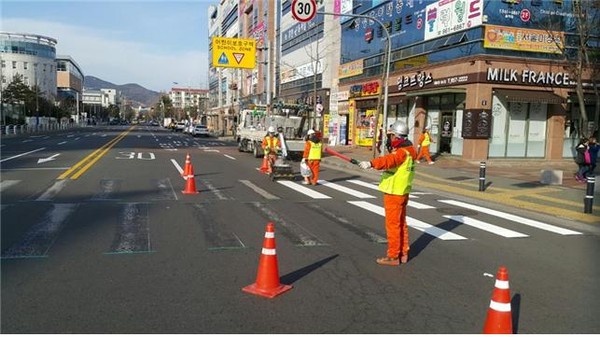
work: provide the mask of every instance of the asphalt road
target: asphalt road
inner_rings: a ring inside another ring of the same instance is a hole
[[[378,266],[374,259],[386,253],[381,194],[371,180],[355,173],[324,168],[321,173],[322,185],[308,188],[290,179],[271,180],[257,170],[261,161],[238,151],[234,143],[211,138],[198,138],[145,126],[128,127],[114,126],[1,139],[1,333],[481,333],[499,266],[508,267],[514,332],[522,333],[600,333],[600,296],[598,292],[600,241],[599,235],[572,227],[560,220],[524,215],[502,205],[483,206],[465,198],[415,190],[409,207],[411,248],[409,263],[398,267]],[[266,223],[274,222],[280,280],[294,288],[271,300],[240,291],[255,282]],[[186,184],[180,173],[189,152],[199,194],[182,194]]]

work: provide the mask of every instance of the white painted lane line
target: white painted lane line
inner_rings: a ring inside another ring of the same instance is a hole
[[[19,183],[21,181],[19,180],[7,180],[0,182],[0,193],[5,191],[7,189]]]
[[[25,258],[46,257],[49,250],[54,243],[60,232],[64,226],[65,221],[70,214],[75,210],[77,204],[54,204],[52,208],[46,213],[42,221],[33,226],[25,235],[23,239],[1,253],[2,258]]]
[[[319,180],[318,183],[322,185],[333,189],[344,193],[348,194],[357,198],[365,199],[370,198],[375,198],[377,197],[371,195],[360,192],[341,185],[323,180]]]
[[[207,152],[217,152],[217,153],[221,151],[214,149],[205,149],[202,151]]]
[[[214,187],[214,186],[211,182],[207,180],[203,180],[202,182],[210,191],[216,195],[218,199],[223,200],[228,200],[228,198],[222,194],[220,190]]]
[[[332,198],[328,196],[301,185],[302,184],[295,183],[291,181],[278,180],[277,182],[298,192],[306,195],[314,199],[329,199]]]
[[[419,209],[434,209],[435,207],[417,202],[415,202],[409,199],[408,204],[409,207],[411,207]]]
[[[444,215],[445,218],[476,228],[501,236],[508,238],[528,237],[528,235],[514,231],[498,226],[472,218],[466,216],[458,215]]]
[[[3,169],[3,171],[27,171],[46,170],[66,170],[72,168],[70,167],[35,167],[33,168],[13,168]]]
[[[266,199],[275,200],[280,198],[276,196],[271,194],[257,186],[247,180],[238,180],[242,183],[254,191],[262,196]]]
[[[58,145],[63,145],[67,143],[67,141],[64,141],[57,144]]]
[[[148,224],[148,205],[139,203],[127,203],[124,207],[120,218],[120,223],[117,229],[109,254],[145,253],[149,253],[153,252],[151,248],[149,225]]]
[[[436,227],[422,221],[406,216],[408,226],[440,239],[443,240],[466,240],[467,238],[447,231]],[[382,216],[385,216],[385,212],[383,207],[379,206],[363,201],[347,201],[349,203]]]
[[[183,174],[183,170],[180,165],[179,165],[175,159],[171,159],[171,161],[176,168],[180,174]]]
[[[223,155],[228,158],[234,160],[238,160],[234,157],[226,154]]]
[[[40,201],[50,201],[65,187],[68,180],[60,180],[56,182],[47,190],[39,197],[35,200]]]
[[[529,226],[562,235],[582,235],[582,233],[559,227],[548,224],[534,220],[525,218],[504,212],[498,211],[483,207],[473,205],[458,201],[452,200],[438,200],[444,203],[461,207],[473,210],[516,222]]]
[[[17,155],[7,158],[0,160],[0,163],[6,161],[10,160],[23,156],[33,153],[41,151],[45,149],[45,147],[41,148],[27,152]]]

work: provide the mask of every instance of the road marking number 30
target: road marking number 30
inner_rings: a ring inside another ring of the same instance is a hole
[[[147,153],[148,157],[149,158],[145,158],[145,153],[127,152],[119,152],[119,156],[115,158],[119,160],[122,159],[136,159],[136,157],[140,160],[153,160],[155,159],[155,155],[151,152]]]

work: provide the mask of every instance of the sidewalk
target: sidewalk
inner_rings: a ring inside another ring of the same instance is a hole
[[[574,178],[574,174],[577,170],[577,165],[571,160],[550,161],[538,159],[521,160],[501,159],[490,159],[486,161],[485,191],[479,191],[479,178],[480,162],[464,160],[455,156],[443,155],[434,158],[435,164],[429,165],[423,160],[416,168],[415,180],[413,185],[415,189],[441,194],[448,193],[476,200],[481,204],[501,204],[553,217],[557,217],[582,224],[588,224],[600,230],[600,174],[596,179],[593,212],[589,214],[584,213],[584,201],[587,184],[577,182]],[[362,170],[355,165],[324,152],[321,166],[339,169],[370,177],[378,181],[381,172],[373,170]],[[357,146],[330,146],[334,150],[359,161],[373,159],[372,149]],[[562,184],[552,185],[540,183],[542,170],[551,170],[562,171]]]

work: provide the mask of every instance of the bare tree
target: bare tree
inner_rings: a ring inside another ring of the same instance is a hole
[[[552,36],[557,36],[556,32],[567,32],[564,41],[555,37],[555,44],[560,52],[560,56],[565,65],[574,78],[575,82],[575,87],[581,119],[578,127],[583,137],[587,136],[589,116],[585,103],[585,91],[584,82],[587,78],[591,81],[590,85],[593,90],[595,98],[594,127],[598,130],[600,115],[600,93],[598,87],[600,83],[600,0],[573,0],[572,18],[555,15],[548,17],[546,22],[538,22]]]

